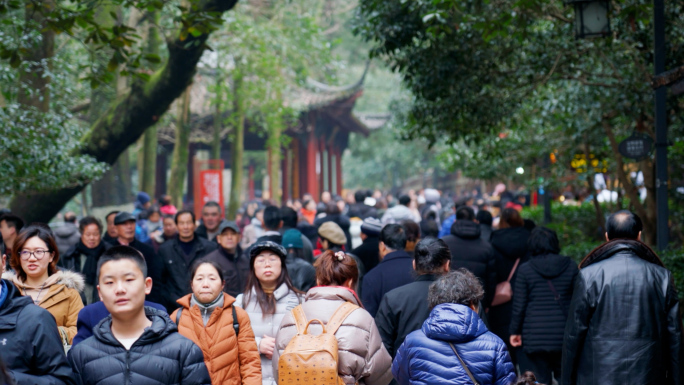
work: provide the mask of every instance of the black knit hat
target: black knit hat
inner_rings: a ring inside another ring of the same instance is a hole
[[[277,243],[272,241],[262,241],[257,243],[252,246],[249,252],[250,256],[250,265],[253,269],[255,258],[263,251],[271,251],[280,257],[284,269],[287,252],[284,247]]]

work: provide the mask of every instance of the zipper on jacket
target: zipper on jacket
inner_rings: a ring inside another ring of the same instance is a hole
[[[125,359],[126,366],[124,376],[124,384],[132,383],[130,377],[130,350],[126,350],[126,361]]]

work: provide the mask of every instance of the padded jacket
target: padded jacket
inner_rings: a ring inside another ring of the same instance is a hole
[[[202,258],[217,248],[217,244],[199,236],[195,236],[195,243],[191,251],[189,256],[186,257],[180,245],[177,237],[163,244],[159,249],[158,256],[163,266],[161,277],[163,299],[160,303],[166,307],[169,314],[179,307],[176,301],[191,292],[190,281],[190,268],[195,260]]]
[[[211,252],[202,258],[204,260],[210,260],[217,263],[221,268],[225,280],[224,291],[230,295],[236,297],[245,290],[247,279],[250,273],[250,257],[238,246],[235,253],[229,253],[223,247],[219,246],[218,249]]]
[[[508,385],[515,382],[516,376],[506,346],[500,338],[488,331],[485,325],[478,315],[468,307],[459,304],[445,303],[435,307],[421,329],[409,334],[398,351],[392,366],[392,373],[400,385],[467,384],[472,382],[448,343],[452,343],[469,370],[481,385]]]
[[[32,299],[24,296],[10,281],[2,279],[0,283],[0,335],[0,359],[5,365],[14,384],[19,385],[50,385],[75,384],[72,371],[68,364],[54,319],[46,310],[34,305]]]
[[[454,270],[461,268],[466,268],[482,281],[485,292],[485,297],[483,301],[484,306],[488,307],[492,300],[497,282],[496,271],[496,261],[492,245],[487,241],[481,240],[481,230],[480,225],[472,221],[462,220],[457,220],[453,224],[450,230],[450,234],[443,237],[442,239],[447,245],[451,253],[451,269]]]
[[[176,301],[181,305],[183,310],[180,317],[180,321],[177,326],[180,334],[190,339],[201,348],[204,355],[204,360],[211,377],[213,384],[236,385],[261,385],[261,366],[258,352],[249,318],[245,311],[236,307],[236,313],[239,325],[239,332],[237,339],[233,325],[232,307],[236,299],[224,293],[223,305],[213,310],[205,327],[200,308],[196,305],[191,307],[192,293]],[[179,308],[171,315],[171,319],[175,322]]]
[[[335,334],[338,341],[338,373],[347,385],[358,383],[360,385],[387,385],[391,380],[391,359],[384,346],[374,321],[368,312],[363,309],[357,309],[346,318]],[[306,295],[305,301],[302,305],[307,320],[317,319],[326,324],[335,311],[346,301],[360,306],[358,298],[353,291],[344,287],[313,287]],[[276,337],[276,343],[272,361],[274,371],[277,375],[278,359],[297,332],[292,313],[288,312],[283,319]],[[310,324],[309,330],[310,334],[319,334],[323,331],[318,323]]]
[[[531,257],[530,261],[520,266],[514,289],[513,302],[513,310],[510,330],[511,334],[522,335],[522,346],[524,351],[528,353],[560,352],[562,347],[568,307],[572,296],[574,281],[578,273],[577,265],[570,258],[563,256],[550,254]],[[548,282],[551,282],[559,296],[557,300]]]
[[[256,299],[256,293],[253,289],[249,303],[244,303],[244,295],[240,294],[233,305],[243,308],[248,314],[255,337],[256,346],[258,347],[264,335],[275,338],[282,320],[293,308],[303,302],[303,298],[296,293],[289,290],[286,284],[282,284],[273,293],[276,303],[276,307],[275,314],[264,316],[260,306]],[[264,355],[260,355],[262,379],[264,385],[275,385],[276,381],[271,360]]]
[[[682,340],[682,323],[678,298],[671,274],[652,250],[637,240],[615,239],[601,246],[588,255],[581,264],[569,309],[569,317],[565,331],[561,374],[563,385],[658,385],[662,384],[679,385],[684,384],[684,354]]]
[[[112,318],[109,316],[98,324],[94,330],[94,337],[86,340],[71,349],[68,355],[69,362],[73,368],[78,385],[143,385],[178,384],[182,385],[199,384],[211,384],[211,380],[204,361],[201,349],[191,341],[178,333],[175,323],[165,313],[150,307],[145,307],[145,314],[153,323],[128,350],[113,336],[111,329]]]
[[[80,310],[84,307],[81,296],[85,283],[83,278],[80,274],[67,270],[60,270],[48,278],[46,285],[40,297],[40,301],[39,306],[47,310],[55,318],[58,328],[63,330],[68,337],[68,343],[71,344],[77,332],[77,321]],[[26,285],[12,272],[6,272],[3,276],[3,278],[11,279],[23,294]]]

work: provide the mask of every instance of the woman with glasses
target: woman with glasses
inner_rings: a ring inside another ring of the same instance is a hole
[[[84,279],[80,274],[66,270],[58,270],[59,253],[52,233],[46,225],[31,225],[21,231],[15,243],[10,260],[10,265],[14,272],[7,272],[2,277],[11,280],[23,295],[30,296],[34,303],[50,312],[55,319],[64,345],[70,345],[77,331],[77,320],[79,311],[84,307],[80,293],[84,288]]]
[[[283,317],[302,302],[302,295],[293,285],[286,268],[286,250],[279,244],[269,241],[255,243],[250,250],[250,272],[244,294],[239,294],[234,305],[241,307],[248,313],[258,348],[260,353],[263,385],[273,385],[277,383],[274,377],[271,360],[273,355],[276,335]]]

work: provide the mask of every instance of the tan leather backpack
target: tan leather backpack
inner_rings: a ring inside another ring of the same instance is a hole
[[[313,319],[308,322],[301,305],[297,306],[292,310],[298,333],[288,344],[279,359],[278,385],[343,385],[344,382],[338,373],[338,343],[334,334],[349,314],[360,307],[347,301],[337,309],[325,326],[319,319]],[[309,325],[315,322],[320,323],[324,331],[319,335],[308,334]]]

